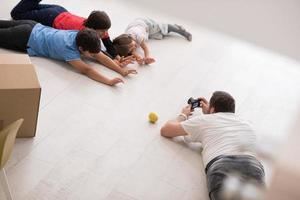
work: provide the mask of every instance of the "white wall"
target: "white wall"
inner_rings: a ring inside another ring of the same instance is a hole
[[[289,56],[300,61],[300,1],[298,0],[212,0],[187,0],[183,1],[179,0],[127,0],[139,5],[160,11],[193,21],[201,26],[204,26],[227,34],[236,37],[252,42],[260,46],[274,50],[278,52]]]

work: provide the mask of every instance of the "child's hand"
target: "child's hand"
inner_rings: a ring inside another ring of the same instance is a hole
[[[144,59],[141,57],[137,55],[134,55],[134,57],[138,64],[140,65],[144,64]]]
[[[135,60],[133,56],[129,56],[125,57],[122,57],[118,60],[117,61],[115,60],[118,65],[123,68],[124,66],[125,68],[128,64],[132,64],[134,61]]]
[[[116,59],[112,60],[119,66],[122,68],[126,66],[127,65],[125,65],[118,60]]]
[[[130,74],[137,74],[137,71],[135,69],[129,68],[123,68],[121,74],[124,76],[126,76]]]
[[[139,65],[143,65],[144,63],[144,62],[143,58],[139,57],[137,57],[135,58],[137,62]]]
[[[155,62],[155,59],[150,57],[145,57],[144,60],[145,64],[150,64]]]
[[[139,65],[143,65],[144,64],[144,60],[141,58],[136,60]]]
[[[120,59],[120,62],[125,62],[126,61],[132,63],[135,61],[135,57],[132,55],[128,56],[125,57],[123,55]]]
[[[111,79],[108,84],[108,85],[113,86],[119,83],[124,83],[124,81],[120,78],[113,78],[115,79]]]

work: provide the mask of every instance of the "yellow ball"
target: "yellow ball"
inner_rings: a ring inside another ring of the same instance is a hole
[[[154,123],[158,120],[158,117],[156,113],[153,112],[149,113],[148,117],[149,121],[149,122]]]

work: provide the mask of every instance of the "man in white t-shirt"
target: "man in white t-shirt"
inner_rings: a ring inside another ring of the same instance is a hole
[[[256,158],[253,149],[255,145],[256,139],[254,132],[250,125],[245,121],[239,118],[235,113],[235,101],[231,95],[222,91],[215,91],[209,101],[209,103],[204,97],[199,98],[199,104],[202,109],[203,115],[192,116],[192,112],[191,105],[184,107],[179,115],[176,119],[168,121],[161,129],[161,135],[167,137],[184,136],[186,142],[201,142],[203,146],[202,154],[205,167],[205,171],[207,176],[207,183],[210,200],[217,200],[222,199],[222,191],[224,179],[233,173],[238,173],[242,182],[251,180],[255,183],[264,186],[264,170],[262,165]]]

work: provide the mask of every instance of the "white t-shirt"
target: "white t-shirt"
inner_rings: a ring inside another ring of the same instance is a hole
[[[149,36],[149,34],[147,30],[147,25],[143,19],[138,19],[140,18],[136,19],[128,25],[128,26],[125,31],[125,33],[130,35],[139,45],[143,42],[141,41],[147,41]]]
[[[214,158],[220,155],[250,155],[254,156],[253,150],[256,141],[256,137],[252,128],[249,123],[239,118],[233,113],[222,113],[220,112],[218,113],[201,115],[193,117],[180,123],[187,134],[189,135],[185,136],[185,140],[189,142],[201,142],[203,146],[202,156],[205,166]]]

